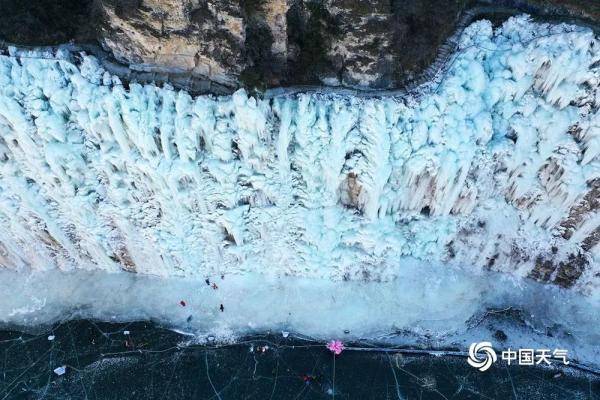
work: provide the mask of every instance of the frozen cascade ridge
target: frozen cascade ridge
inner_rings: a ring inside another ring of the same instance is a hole
[[[55,274],[47,281],[68,282],[74,270],[119,272],[201,281],[226,274],[221,286],[253,276],[256,292],[266,294],[261,283],[282,275],[309,291],[319,287],[351,287],[348,296],[360,296],[359,282],[371,282],[364,292],[377,299],[377,286],[410,279],[406,292],[419,298],[422,311],[411,311],[411,323],[436,310],[456,309],[457,320],[474,310],[458,303],[478,299],[474,282],[461,284],[459,278],[490,273],[551,291],[552,295],[538,300],[554,304],[553,296],[579,296],[588,309],[585,319],[597,330],[600,292],[600,43],[591,30],[577,26],[538,24],[523,16],[512,18],[494,31],[489,21],[477,21],[463,32],[457,52],[440,80],[419,88],[419,95],[370,97],[331,93],[280,94],[259,100],[240,91],[228,97],[192,96],[183,91],[131,83],[127,89],[91,56],[12,49],[0,59],[0,264],[6,272],[3,285],[21,288],[18,278],[37,270]],[[0,321],[44,306],[46,300],[35,297],[20,308],[5,299]],[[104,274],[108,282],[120,274]],[[443,305],[432,306],[437,295]],[[275,316],[264,324],[281,322]],[[99,283],[86,281],[91,289]]]

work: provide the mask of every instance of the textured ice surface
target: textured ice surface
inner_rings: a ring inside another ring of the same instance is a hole
[[[574,329],[581,320],[587,322],[586,343],[592,343],[600,284],[600,216],[598,204],[600,189],[600,43],[591,31],[576,26],[536,24],[523,17],[511,19],[495,32],[488,21],[477,22],[464,31],[458,52],[440,82],[423,87],[419,96],[370,98],[335,94],[297,94],[257,100],[240,91],[229,97],[192,97],[186,92],[131,83],[128,88],[104,71],[93,57],[63,53],[51,54],[14,49],[0,58],[0,265],[19,272],[2,272],[7,290],[22,284],[31,301],[4,301],[1,318],[8,321],[48,312],[45,301],[70,307],[94,307],[83,299],[111,295],[110,280],[128,282],[127,274],[105,274],[122,270],[166,277],[184,277],[192,284],[223,274],[245,289],[231,292],[238,302],[250,301],[250,309],[236,308],[222,324],[236,330],[254,314],[261,329],[285,321],[285,306],[260,315],[259,306],[277,305],[279,296],[269,296],[260,282],[274,279],[286,290],[272,292],[279,295],[301,288],[312,301],[299,300],[305,317],[295,324],[305,332],[331,332],[322,318],[308,323],[317,296],[341,300],[340,321],[349,321],[361,306],[368,320],[355,319],[366,334],[389,330],[388,314],[376,314],[373,306],[407,304],[395,326],[400,330],[431,318],[431,331],[457,329],[480,307],[489,276],[481,270],[497,270],[518,280],[525,276],[571,288],[584,296],[571,306],[557,307],[562,292],[545,289],[527,307],[547,301],[550,319],[571,316],[565,325]],[[137,284],[125,304],[152,304],[130,316],[165,317],[151,290]],[[47,276],[80,292],[74,299],[49,285],[47,296],[33,296],[35,284]],[[517,295],[501,288],[489,298],[519,299],[534,287],[528,281]],[[96,278],[81,281],[60,271],[87,270]],[[110,302],[98,307],[99,314],[112,307]],[[423,269],[415,270],[414,258],[423,262]],[[352,303],[353,296],[370,301]]]
[[[229,97],[192,97],[183,91],[133,84],[127,89],[102,69],[93,57],[12,51],[0,59],[0,264],[9,268],[126,270],[159,275],[205,275],[213,273],[261,272],[340,279],[388,279],[396,276],[403,256],[499,270],[570,286],[574,283],[588,291],[597,282],[600,215],[595,205],[600,184],[599,43],[590,30],[566,25],[539,25],[523,17],[511,19],[494,33],[489,22],[476,22],[462,35],[460,49],[439,86],[424,88],[419,99],[361,98],[348,95],[300,94],[258,100],[240,91]],[[579,254],[578,266],[558,266],[560,261]],[[533,274],[535,263],[548,258],[553,261]]]

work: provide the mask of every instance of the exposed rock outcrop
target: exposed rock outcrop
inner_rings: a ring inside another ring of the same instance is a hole
[[[207,1],[192,8],[191,3],[174,0],[147,0],[145,1],[106,1],[99,4],[103,14],[100,37],[101,44],[113,53],[118,60],[130,65],[133,69],[167,71],[172,70],[186,72],[196,76],[202,76],[225,86],[236,86],[237,78],[245,65],[244,44],[246,38],[245,25],[241,8],[238,1],[225,0]]]

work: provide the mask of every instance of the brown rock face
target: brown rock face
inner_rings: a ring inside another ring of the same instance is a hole
[[[100,35],[101,45],[113,53],[118,60],[129,65],[133,68],[145,71],[188,73],[193,77],[206,79],[228,88],[238,88],[243,81],[255,86],[267,85],[278,85],[286,75],[287,49],[287,16],[288,5],[286,0],[205,0],[184,2],[173,0],[102,0],[98,6],[102,11]]]
[[[194,76],[201,76],[226,86],[235,86],[245,62],[244,53],[245,27],[239,2],[229,0],[207,1],[194,7],[191,3],[174,0],[106,0],[99,4],[102,13],[100,39],[103,46],[111,51],[118,60],[131,65],[136,69],[151,71],[172,71],[189,73]]]

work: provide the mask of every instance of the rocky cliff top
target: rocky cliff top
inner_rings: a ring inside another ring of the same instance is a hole
[[[478,15],[501,19],[512,13],[525,12],[539,15],[578,18],[593,24],[600,19],[600,3],[574,0],[483,1],[463,0],[410,0],[400,2],[396,0],[176,0],[33,0],[26,3],[0,0],[0,9],[6,10],[0,18],[0,37],[12,43],[43,45],[69,42],[98,43],[118,61],[137,71],[175,74],[204,82],[201,90],[222,93],[241,87],[260,88],[301,84],[313,84],[375,89],[401,88],[420,77],[425,70],[451,50],[443,47],[452,33]]]

